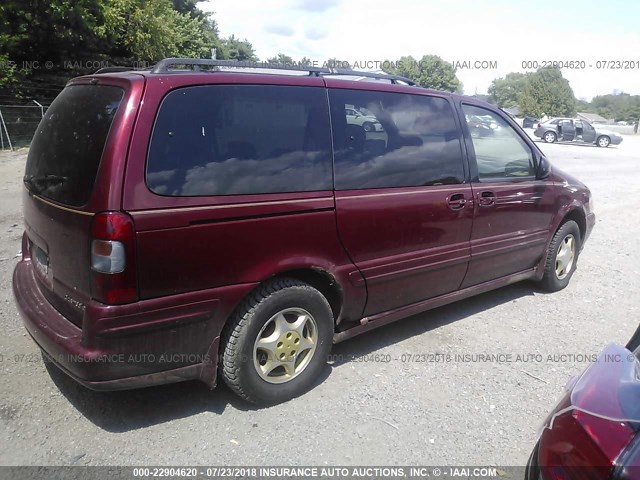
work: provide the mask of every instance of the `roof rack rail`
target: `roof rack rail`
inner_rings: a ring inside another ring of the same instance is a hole
[[[132,67],[117,66],[113,66],[111,67],[104,67],[97,70],[94,74],[113,73],[131,71],[136,70]]]
[[[349,69],[282,64],[263,62],[252,62],[232,60],[219,60],[184,58],[167,58],[160,61],[151,68],[151,73],[156,74],[176,72],[170,68],[177,65],[189,66],[194,71],[201,71],[201,66],[214,67],[249,68],[308,72],[309,76],[337,75],[361,77],[382,80],[388,80],[393,84],[397,84],[397,82],[402,82],[410,86],[416,86],[417,83],[405,77],[396,75],[376,72],[357,71]]]

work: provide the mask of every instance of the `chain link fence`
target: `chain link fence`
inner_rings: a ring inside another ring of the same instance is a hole
[[[43,105],[34,100],[34,105],[22,105],[0,104],[0,148],[3,150],[9,150],[29,146],[35,132],[40,121],[46,112],[48,105]]]

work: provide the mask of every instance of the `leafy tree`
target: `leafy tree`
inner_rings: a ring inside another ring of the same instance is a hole
[[[568,81],[563,77],[560,69],[556,68],[542,68],[533,73],[529,74],[526,82],[525,87],[520,99],[520,106],[523,114],[541,117],[542,115],[555,116],[573,116],[576,112],[576,100]]]
[[[206,17],[194,17],[189,13],[181,13],[175,10],[170,0],[111,0],[104,11],[104,25],[97,29],[98,34],[105,36],[114,44],[120,47],[120,53],[132,57],[138,61],[152,62],[161,58],[173,56],[200,57],[210,55],[210,48],[214,45],[215,37],[206,27]]]
[[[488,89],[488,93],[492,102],[503,108],[513,107],[519,105],[521,97],[525,88],[529,74],[526,74],[514,72],[508,74],[503,78],[494,79]]]
[[[606,118],[612,118],[618,121],[623,121],[636,122],[640,116],[640,95],[630,95],[626,93],[621,93],[598,96],[594,97],[590,103],[591,111],[597,113]]]
[[[294,64],[294,62],[293,58],[289,56],[282,53],[279,53],[275,56],[267,59],[267,62],[270,63],[285,65],[289,65],[290,66]]]
[[[221,47],[217,58],[250,62],[259,60],[252,45],[247,39],[241,40],[233,35],[221,41]]]
[[[583,99],[579,99],[577,100],[576,101],[576,109],[578,112],[593,113],[597,113],[597,112],[591,103]]]
[[[16,84],[19,80],[18,70],[15,64],[10,63],[8,56],[0,54],[0,88],[12,86]]]
[[[306,56],[302,58],[299,63],[302,66],[313,66],[314,64],[314,62]]]
[[[411,56],[403,56],[396,62],[386,61],[383,65],[383,70],[388,73],[404,76],[414,81],[424,87],[445,91],[456,92],[462,92],[462,84],[456,75],[456,70],[451,63],[445,61],[440,57],[436,55],[425,55],[418,61]]]
[[[180,13],[187,13],[194,18],[202,19],[205,14],[196,6],[201,0],[172,0],[173,8]]]
[[[0,51],[8,55],[11,60],[18,63],[29,62],[38,62],[67,60],[71,56],[78,58],[78,53],[95,50],[101,40],[93,33],[102,20],[102,0],[60,0],[40,1],[36,0],[10,1],[4,0],[0,6]]]

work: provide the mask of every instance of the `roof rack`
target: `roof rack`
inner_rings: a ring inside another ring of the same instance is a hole
[[[168,73],[185,70],[170,69],[173,66],[188,66],[194,71],[202,71],[201,66],[214,67],[250,68],[308,72],[309,76],[322,76],[326,75],[347,76],[351,76],[369,78],[380,80],[389,80],[393,85],[402,82],[410,86],[417,86],[415,82],[405,77],[391,74],[374,72],[358,71],[349,69],[282,64],[263,62],[250,62],[231,60],[217,60],[185,58],[167,58],[158,62],[155,66],[151,68],[151,74],[157,74]]]

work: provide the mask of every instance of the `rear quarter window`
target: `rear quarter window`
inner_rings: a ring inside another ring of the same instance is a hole
[[[147,187],[154,193],[167,196],[197,196],[276,193],[327,190],[332,188],[331,142],[326,95],[323,89],[309,87],[239,85],[213,85],[182,88],[169,93],[162,102],[154,127],[149,152],[146,174]]]
[[[74,85],[65,88],[52,103],[40,123],[31,144],[25,171],[25,182],[31,191],[61,203],[73,206],[81,206],[87,203],[92,193],[102,155],[112,123],[124,96],[124,90],[118,87],[93,85]]]

